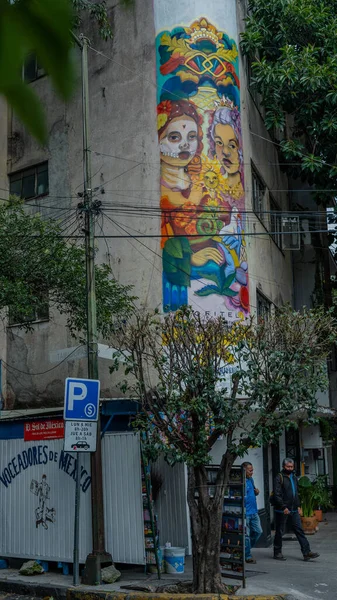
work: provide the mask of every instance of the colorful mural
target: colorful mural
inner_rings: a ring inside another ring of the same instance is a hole
[[[157,122],[161,165],[161,192],[163,279],[163,305],[165,311],[174,310],[187,303],[215,314],[222,314],[229,320],[243,319],[249,311],[248,269],[244,231],[245,217],[244,176],[240,111],[240,84],[238,74],[238,54],[236,42],[203,16],[185,27],[179,26],[170,31],[162,31],[157,35],[158,91]]]

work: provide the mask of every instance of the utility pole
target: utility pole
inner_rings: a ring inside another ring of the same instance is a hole
[[[88,39],[82,35],[78,38],[73,34],[75,41],[81,46],[83,131],[83,161],[84,195],[83,202],[81,206],[85,219],[86,278],[87,302],[87,339],[88,379],[98,379],[98,353],[95,282],[95,219],[98,209],[98,203],[93,202],[91,184],[91,155],[90,151],[89,102],[88,53]],[[103,491],[101,440],[100,415],[98,415],[97,432],[97,447],[96,452],[91,454],[91,495],[92,517],[92,553],[88,555],[82,580],[86,584],[93,585],[101,583],[101,564],[112,562],[112,556],[105,551]]]

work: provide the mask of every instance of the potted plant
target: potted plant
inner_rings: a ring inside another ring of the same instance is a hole
[[[327,475],[319,475],[313,483],[314,508],[314,512],[317,520],[319,522],[323,521],[323,511],[325,511],[329,508],[333,508],[333,504],[331,500],[331,492],[328,487],[327,482]]]
[[[316,530],[317,522],[314,513],[315,502],[314,495],[314,487],[310,479],[306,476],[302,476],[299,480],[299,491],[301,502],[301,520],[303,529],[305,533],[310,535],[314,534]]]

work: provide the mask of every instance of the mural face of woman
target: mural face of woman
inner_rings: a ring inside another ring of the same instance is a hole
[[[227,124],[216,124],[214,132],[214,138],[216,154],[218,160],[224,168],[228,175],[234,175],[239,172],[239,145],[234,131],[231,125]]]
[[[170,165],[180,167],[184,167],[188,165],[197,152],[198,142],[198,136],[197,125],[194,120],[186,115],[172,119],[167,127],[160,137],[160,144],[161,160]]]

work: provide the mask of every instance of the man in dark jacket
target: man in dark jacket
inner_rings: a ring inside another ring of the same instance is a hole
[[[274,488],[275,531],[274,544],[274,558],[278,560],[286,560],[282,554],[282,537],[284,533],[287,520],[291,518],[291,524],[300,546],[305,561],[319,557],[318,553],[311,552],[309,543],[303,531],[299,514],[300,506],[297,477],[294,473],[294,461],[289,458],[284,458],[282,465],[282,472],[275,477]]]

